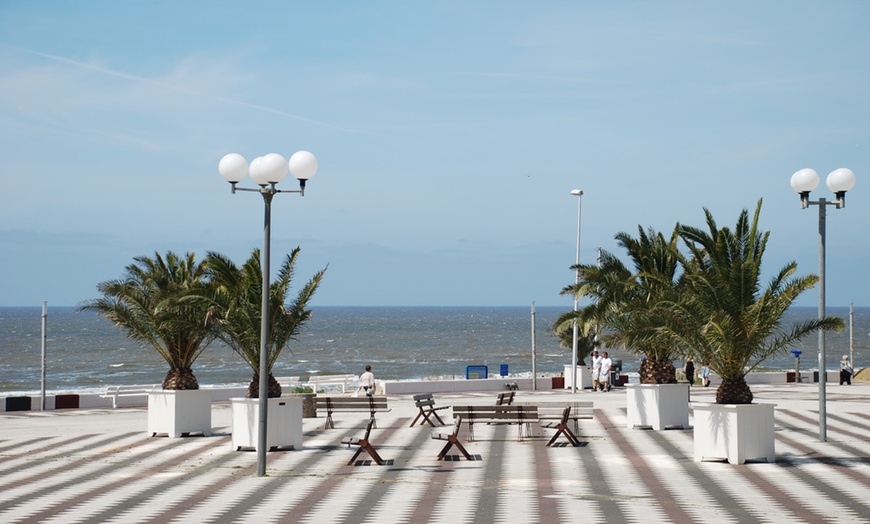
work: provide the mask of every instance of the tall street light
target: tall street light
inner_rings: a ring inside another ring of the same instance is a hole
[[[835,201],[827,201],[824,197],[814,202],[809,199],[810,192],[816,189],[820,181],[818,173],[812,169],[806,168],[798,171],[793,174],[790,181],[793,190],[800,195],[802,209],[806,209],[811,205],[817,205],[819,209],[818,227],[819,235],[819,296],[818,315],[820,320],[826,316],[825,305],[825,249],[826,207],[831,204],[837,209],[845,207],[845,194],[854,187],[856,181],[854,173],[850,169],[840,168],[831,172],[826,179],[826,186],[837,196]],[[822,328],[818,331],[819,401],[819,439],[823,442],[827,441],[826,430],[826,361],[825,332]]]
[[[297,193],[303,196],[307,180],[315,176],[318,166],[317,158],[309,151],[299,151],[292,155],[288,161],[280,154],[272,153],[254,159],[249,165],[242,155],[234,153],[224,155],[219,164],[219,171],[222,177],[231,184],[231,190],[234,195],[238,191],[256,192],[261,194],[265,205],[264,238],[263,256],[261,261],[262,283],[259,388],[259,418],[257,452],[257,476],[265,476],[267,443],[269,334],[270,243],[271,200],[276,193]],[[286,177],[289,171],[299,180],[299,190],[279,190],[275,186]],[[258,188],[243,188],[235,185],[249,175]]]
[[[577,388],[577,371],[579,327],[576,317],[578,309],[578,295],[575,291],[574,298],[573,309],[575,313],[575,317],[573,325],[572,354],[572,385],[571,392],[576,394]],[[580,279],[580,271],[579,267],[580,261],[580,242],[582,197],[583,193],[580,189],[573,189],[570,194],[578,197],[577,232],[576,252],[575,263],[575,285],[579,285]]]

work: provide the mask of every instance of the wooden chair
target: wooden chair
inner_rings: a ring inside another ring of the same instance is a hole
[[[542,427],[555,428],[556,432],[547,444],[547,446],[551,446],[556,441],[560,435],[564,435],[574,447],[580,446],[580,441],[572,431],[569,426],[569,420],[571,408],[570,406],[565,406],[561,419],[558,423],[551,422],[547,423],[541,423]]]
[[[462,418],[461,416],[455,416],[455,424],[453,432],[448,434],[442,433],[433,433],[431,438],[441,440],[446,440],[447,442],[438,455],[437,460],[443,460],[449,450],[455,445],[460,452],[464,455],[467,460],[475,460],[467,451],[459,440],[458,435],[461,426]]]
[[[429,417],[434,416],[441,426],[446,425],[437,412],[439,410],[446,409],[450,406],[443,406],[435,407],[435,402],[432,394],[430,392],[425,394],[419,394],[414,396],[415,403],[419,410],[418,414],[412,422],[409,427],[413,427],[421,417],[420,426],[427,422],[428,422],[430,426],[435,427],[435,423]]]
[[[360,454],[365,450],[378,465],[384,465],[384,460],[379,455],[375,449],[370,443],[369,438],[372,427],[375,421],[371,418],[367,425],[366,431],[363,438],[351,438],[343,439],[342,442],[348,444],[348,446],[355,444],[359,446],[353,457],[349,461],[346,465],[353,465]]]

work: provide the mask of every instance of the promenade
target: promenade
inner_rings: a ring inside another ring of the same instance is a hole
[[[335,414],[336,429],[323,430],[324,418],[304,419],[304,449],[268,453],[267,477],[255,477],[256,453],[231,450],[229,403],[213,403],[213,436],[174,439],[146,436],[147,412],[144,408],[92,409],[0,413],[0,522],[199,522],[303,522],[318,523],[475,522],[704,523],[829,522],[870,522],[870,383],[849,386],[828,385],[827,420],[828,442],[818,441],[818,389],[816,384],[752,385],[757,402],[775,404],[776,462],[740,465],[693,461],[692,429],[657,431],[626,428],[625,391],[618,389],[608,393],[548,391],[518,391],[517,401],[575,399],[595,402],[594,419],[580,422],[581,447],[545,446],[546,439],[534,438],[518,442],[516,426],[475,426],[476,442],[464,441],[469,452],[482,460],[435,460],[444,442],[430,439],[431,427],[407,427],[417,412],[410,395],[390,395],[391,412],[380,414],[371,440],[388,465],[345,465],[355,450],[339,443],[344,436],[362,437],[367,416],[361,413]],[[436,395],[437,405],[494,403],[495,392]],[[715,388],[691,388],[692,401],[713,402]]]

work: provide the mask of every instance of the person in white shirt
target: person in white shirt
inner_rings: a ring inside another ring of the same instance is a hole
[[[609,356],[608,352],[604,351],[600,366],[600,374],[599,378],[601,385],[602,390],[606,392],[611,390],[610,379],[610,374],[612,366],[612,361]]]
[[[591,365],[591,373],[593,384],[593,391],[598,391],[600,384],[600,371],[602,358],[597,350],[594,350],[592,354]]]
[[[364,390],[366,396],[369,397],[373,396],[375,389],[375,382],[371,368],[370,364],[365,366],[365,371],[359,378],[359,387]]]
[[[851,380],[853,373],[853,369],[848,357],[848,355],[844,355],[840,363],[840,379],[839,384],[843,386],[844,382],[848,385],[851,385]]]

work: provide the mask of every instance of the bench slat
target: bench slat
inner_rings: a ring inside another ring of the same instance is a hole
[[[324,429],[334,428],[334,424],[332,416],[333,412],[366,412],[370,413],[370,423],[374,424],[376,412],[387,412],[391,411],[387,403],[387,397],[315,397],[315,406],[317,411],[326,411],[326,423]]]
[[[159,389],[163,386],[156,384],[152,384],[150,385],[111,385],[106,387],[106,392],[100,395],[101,398],[111,398],[112,400],[113,408],[118,408],[118,397],[146,396],[150,390]]]
[[[536,407],[528,405],[487,405],[483,406],[453,406],[454,415],[460,416],[468,422],[469,440],[474,440],[473,431],[474,423],[515,424],[519,426],[519,436],[522,440],[522,429],[524,425],[539,421]]]

